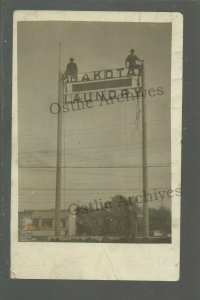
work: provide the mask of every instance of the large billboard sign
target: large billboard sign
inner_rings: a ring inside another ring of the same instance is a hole
[[[64,103],[72,103],[78,101],[84,101],[82,102],[91,101],[97,101],[117,99],[119,101],[124,101],[124,99],[133,99],[138,98],[139,94],[141,90],[141,77],[139,74],[134,76],[127,76],[127,68],[117,68],[115,69],[102,70],[78,74],[75,76],[68,77],[64,79]]]

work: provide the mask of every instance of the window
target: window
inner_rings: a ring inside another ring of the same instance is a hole
[[[39,228],[39,219],[33,219],[32,223],[34,227],[35,228]]]
[[[42,219],[42,227],[49,228],[53,227],[52,226],[52,219]]]

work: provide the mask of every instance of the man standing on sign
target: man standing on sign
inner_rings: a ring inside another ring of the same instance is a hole
[[[132,48],[130,52],[132,54],[128,55],[125,61],[126,68],[128,68],[128,71],[127,76],[133,75],[134,76],[136,75],[135,73],[135,69],[139,70],[137,75],[140,75],[142,74],[142,65],[140,65],[136,63],[137,61],[141,62],[145,61],[140,59],[134,54],[135,52],[134,48],[133,50]]]
[[[71,56],[70,61],[67,65],[66,70],[66,77],[68,82],[77,81],[78,79],[78,69],[77,65],[74,61],[74,58],[72,57]]]

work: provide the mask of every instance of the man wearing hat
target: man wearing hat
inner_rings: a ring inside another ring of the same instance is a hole
[[[71,56],[70,61],[67,65],[66,70],[66,77],[68,82],[77,81],[78,79],[78,70],[77,65],[74,61],[74,58],[72,57]]]
[[[138,72],[137,76],[138,75],[141,75],[142,71],[142,65],[138,65],[136,62],[138,61],[141,62],[145,61],[140,59],[135,55],[135,51],[136,50],[132,49],[131,48],[130,55],[128,55],[125,61],[126,68],[128,68],[128,71],[127,76],[133,75],[134,76],[136,75],[135,73],[135,69],[139,70],[138,71]]]

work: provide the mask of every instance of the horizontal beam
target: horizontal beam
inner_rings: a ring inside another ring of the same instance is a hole
[[[111,88],[124,87],[131,86],[132,84],[132,78],[130,77],[128,78],[111,80],[107,80],[91,82],[86,82],[77,84],[77,83],[72,84],[72,92],[78,92],[91,90],[106,89]]]

